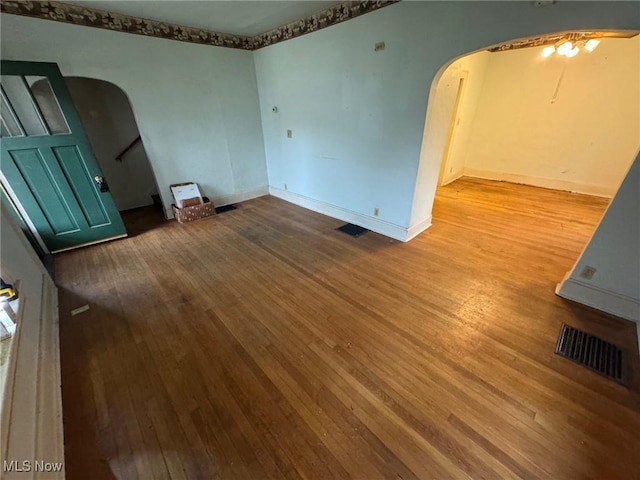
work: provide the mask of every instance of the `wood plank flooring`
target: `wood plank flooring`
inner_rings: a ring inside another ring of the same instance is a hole
[[[554,296],[554,287],[573,264],[606,207],[606,200],[531,187],[463,178],[438,190],[433,227],[406,245],[370,232],[356,239],[333,230],[342,223],[269,196],[253,200],[217,217],[186,225],[163,221],[150,209],[126,214],[130,238],[56,255],[56,268],[60,294],[61,351],[66,465],[68,479],[344,479],[492,479],[503,478],[596,479],[640,479],[640,394],[637,356],[633,357],[633,383],[626,389],[552,353],[562,322],[586,329],[637,353],[634,325]],[[71,310],[86,304],[91,310],[71,317]]]

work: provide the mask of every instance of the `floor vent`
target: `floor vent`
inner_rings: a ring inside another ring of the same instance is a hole
[[[219,214],[234,210],[238,209],[237,208],[235,205],[231,204],[227,205],[218,207],[215,208],[216,214]]]
[[[563,323],[556,347],[556,353],[601,375],[622,384],[627,384],[627,369],[625,353],[621,348],[600,338],[567,325]]]
[[[369,231],[365,228],[349,223],[346,224],[336,229],[340,231],[354,237],[358,237],[363,234]]]

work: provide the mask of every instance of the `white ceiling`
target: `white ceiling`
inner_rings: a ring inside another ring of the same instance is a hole
[[[237,35],[252,36],[260,34],[280,26],[306,17],[340,3],[340,1],[287,1],[261,0],[257,1],[241,0],[224,1],[158,0],[92,0],[72,1],[66,3],[174,24],[199,28]]]

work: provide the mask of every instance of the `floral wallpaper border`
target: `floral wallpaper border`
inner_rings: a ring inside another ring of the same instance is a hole
[[[554,34],[519,40],[500,44],[489,49],[490,52],[498,52],[524,48],[552,45],[564,39],[574,42],[579,41],[584,41],[592,38],[596,39],[607,38],[629,38],[639,34],[635,31],[630,31],[626,32],[620,31],[611,32],[601,31],[586,31],[582,32],[566,32],[558,34]]]
[[[11,0],[1,0],[0,9],[2,13],[13,14],[129,33],[200,44],[247,50],[255,50],[319,30],[376,10],[395,3],[400,0],[379,0],[347,1],[301,20],[290,23],[253,37],[228,34],[125,15],[53,1]]]
[[[546,45],[554,44],[569,35],[578,35],[576,34],[555,34],[553,35],[549,35],[525,39],[501,44],[489,49],[490,52],[499,52],[523,48],[536,47]]]
[[[342,22],[393,4],[400,0],[365,0],[363,1],[346,1],[328,9],[301,20],[293,22],[253,37],[253,49],[255,50],[316,31]]]

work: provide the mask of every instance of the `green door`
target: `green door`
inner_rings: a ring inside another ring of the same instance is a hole
[[[1,158],[0,169],[2,177],[26,213],[46,246],[53,252],[126,236],[126,231],[96,161],[62,76],[56,64],[7,61],[2,61],[0,81],[1,89]]]

